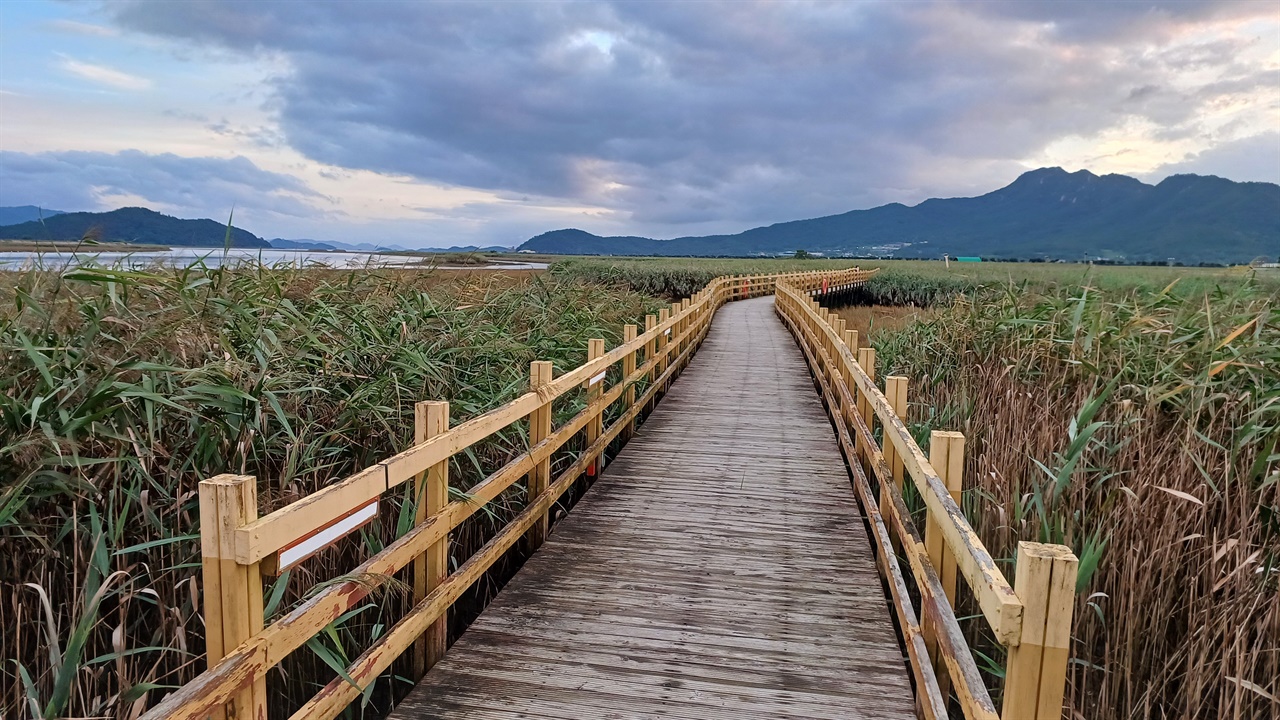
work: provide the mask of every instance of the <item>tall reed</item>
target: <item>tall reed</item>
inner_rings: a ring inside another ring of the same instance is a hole
[[[1020,540],[1067,543],[1082,561],[1073,626],[1068,718],[1107,720],[1142,718],[1259,718],[1280,716],[1280,368],[1280,313],[1273,290],[1248,281],[1209,290],[1099,290],[1088,283],[1033,289],[1024,283],[965,297],[903,329],[882,332],[875,337],[882,372],[908,375],[912,383],[911,424],[923,445],[930,429],[960,429],[969,439],[963,508],[994,555],[1005,558],[1007,572]],[[997,648],[974,625],[971,638],[999,675]]]
[[[657,302],[626,290],[570,280],[390,270],[337,271],[276,268],[210,269],[199,265],[179,270],[129,271],[102,268],[5,274],[0,291],[0,664],[0,717],[135,717],[165,691],[187,681],[204,668],[196,483],[221,472],[256,475],[264,513],[407,447],[412,442],[414,402],[426,399],[448,399],[455,423],[491,409],[525,391],[530,360],[552,360],[558,373],[585,361],[587,339],[598,336],[617,344],[623,323],[639,321]],[[294,655],[268,678],[273,714],[288,713],[400,616],[409,600],[394,589],[370,600]],[[295,569],[268,588],[268,615],[281,613],[314,584],[339,576],[406,529],[412,508],[392,498],[376,524]],[[518,423],[454,459],[450,483],[459,492],[528,447],[524,427]],[[461,527],[453,539],[453,561],[459,564],[524,504],[518,488]],[[458,613],[474,613],[511,569],[500,567],[478,585]],[[405,684],[387,677],[367,699],[369,713],[381,709]],[[555,408],[562,417],[582,405],[577,396]]]

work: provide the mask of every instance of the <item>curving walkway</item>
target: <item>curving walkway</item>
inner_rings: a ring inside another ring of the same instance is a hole
[[[684,718],[700,720],[766,718],[914,719],[908,675],[866,533],[834,436],[799,349],[774,314],[772,296],[728,304],[719,311],[703,345],[661,403],[592,488],[489,607],[391,716],[399,720],[430,718]]]

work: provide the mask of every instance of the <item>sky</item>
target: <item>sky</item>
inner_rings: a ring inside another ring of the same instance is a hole
[[[514,245],[547,230],[574,226],[597,234],[672,237],[726,232],[896,202],[983,194],[1043,165],[1131,175],[1153,183],[1175,173],[1213,174],[1241,181],[1280,182],[1280,1],[1158,2],[892,0],[888,2],[382,2],[234,2],[226,0],[75,2],[0,0],[0,206],[28,204],[72,212],[141,205],[182,217],[226,218],[260,236],[419,246]]]

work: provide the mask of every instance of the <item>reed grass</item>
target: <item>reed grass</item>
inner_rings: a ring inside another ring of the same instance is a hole
[[[673,300],[690,296],[721,275],[736,275],[845,269],[857,266],[859,262],[852,260],[731,259],[649,258],[619,258],[615,259],[571,259],[552,263],[548,269],[554,276],[578,279],[597,283],[625,286],[637,292]]]
[[[1219,268],[1195,268],[1152,266],[1099,266],[1075,263],[1025,263],[991,262],[969,263],[914,260],[747,258],[590,258],[565,259],[551,264],[553,274],[604,283],[625,285],[637,291],[673,299],[685,297],[720,275],[829,270],[857,267],[883,270],[864,287],[865,295],[856,300],[861,304],[911,304],[923,306],[950,300],[955,294],[989,286],[1025,282],[1035,289],[1064,286],[1074,287],[1086,282],[1097,288],[1107,290],[1141,289],[1156,292],[1176,280],[1175,292],[1181,295],[1206,293],[1217,287],[1234,287],[1248,281],[1271,290],[1280,290],[1280,271],[1258,271],[1245,267]]]
[[[1280,376],[1280,313],[1274,286],[1244,276],[1219,287],[1157,288],[1141,283],[1121,284],[1024,282],[967,294],[900,329],[881,330],[874,338],[882,374],[904,374],[911,379],[910,425],[924,447],[930,429],[959,429],[968,437],[964,510],[995,557],[1003,557],[1010,575],[1017,543],[1023,540],[1068,544],[1080,559],[1068,694],[1072,719],[1257,718],[1280,716]],[[998,687],[1001,664],[998,647],[974,620],[968,631]],[[977,614],[970,601],[961,611]]]
[[[448,399],[454,423],[485,412],[525,391],[530,360],[552,360],[558,373],[584,362],[589,337],[618,343],[622,325],[657,309],[657,301],[623,289],[560,278],[390,270],[336,271],[257,267],[217,270],[198,265],[178,270],[131,271],[103,268],[5,274],[0,291],[0,706],[0,717],[135,717],[162,693],[189,680],[205,668],[200,604],[197,482],[224,471],[256,475],[265,513],[409,446],[415,401]],[[394,589],[372,598],[291,657],[268,677],[273,716],[287,715],[406,611],[410,598]],[[315,584],[335,578],[409,528],[413,507],[392,497],[377,522],[268,586],[267,613],[278,616]],[[524,426],[519,423],[454,458],[450,485],[459,493],[528,447]],[[518,486],[460,528],[452,538],[453,563],[461,563],[524,505]],[[475,614],[520,559],[516,556],[485,577],[455,609],[455,632]],[[390,674],[366,698],[361,711],[377,715],[406,684]],[[575,394],[555,407],[558,423],[583,405]],[[560,465],[573,459],[572,447],[553,460]]]

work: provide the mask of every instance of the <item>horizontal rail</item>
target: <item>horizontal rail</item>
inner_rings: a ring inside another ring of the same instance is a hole
[[[1017,645],[1021,634],[1022,604],[947,488],[885,396],[860,366],[845,342],[818,313],[809,300],[784,286],[778,295],[787,299],[780,307],[800,313],[819,336],[835,348],[862,398],[869,404],[881,425],[886,441],[892,444],[923,499],[931,516],[937,520],[947,545],[956,558],[960,569],[977,597],[980,607],[997,638],[1003,645]]]
[[[839,444],[848,461],[858,496],[870,523],[876,541],[878,558],[885,573],[903,633],[925,716],[929,718],[947,718],[945,703],[927,652],[921,652],[924,641],[892,544],[894,538],[910,538],[904,544],[909,567],[920,591],[922,604],[928,616],[937,620],[941,650],[951,676],[966,678],[955,687],[966,718],[999,718],[953,610],[947,600],[937,573],[930,563],[903,499],[893,482],[891,470],[863,417],[852,410],[857,404],[852,392],[840,375],[829,379],[827,373],[817,372],[816,376],[828,406],[843,422],[835,423]],[[832,367],[831,357],[790,315],[780,311],[783,320],[796,337],[811,367]],[[871,468],[881,487],[892,493],[893,510],[887,519],[882,515],[874,493],[863,470],[863,463]]]
[[[416,605],[347,668],[354,685],[341,678],[329,684],[293,715],[296,720],[334,717],[447,613],[451,604],[520,538],[535,530],[564,493],[664,390],[688,362],[707,333],[714,313],[725,302],[773,293],[781,281],[798,293],[825,291],[854,286],[875,272],[852,269],[842,271],[720,277],[658,318],[650,317],[642,334],[629,325],[625,336],[634,338],[488,413],[437,433],[414,446],[259,519],[255,508],[239,507],[231,517],[224,508],[202,505],[202,533],[205,537],[205,593],[226,593],[218,578],[233,578],[227,586],[239,594],[221,604],[206,602],[206,626],[210,639],[210,669],[166,697],[141,717],[145,719],[223,717],[223,707],[231,704],[234,716],[266,717],[265,673],[403,569],[447,541],[450,532],[523,478],[530,477],[579,432],[588,431],[588,446],[559,477],[536,492],[530,479],[530,500],[516,518],[458,568],[415,596]],[[554,400],[589,382],[592,389],[587,407],[470,489],[465,498],[448,502],[344,577],[330,583],[270,625],[263,624],[260,573],[278,568],[281,549],[332,523],[510,425],[547,409]],[[202,504],[205,485],[231,488],[249,505],[257,504],[252,476],[222,476],[202,483]],[[617,420],[593,438],[605,410],[626,396],[628,405]],[[607,390],[595,381],[619,361],[631,372]],[[629,391],[645,380],[650,380],[639,396]],[[227,614],[246,601],[249,613]],[[213,617],[211,606],[222,608],[222,617]]]
[[[944,455],[949,442],[964,441],[958,433],[933,433],[931,444],[949,473],[945,482],[912,437],[905,424],[905,378],[886,378],[886,386],[901,392],[900,403],[891,402],[857,358],[857,333],[844,331],[844,321],[833,316],[801,290],[782,283],[776,289],[776,311],[798,340],[825,400],[875,539],[880,561],[906,641],[922,712],[926,718],[948,718],[945,700],[953,691],[966,719],[1044,720],[1060,718],[1067,663],[1071,609],[1078,561],[1067,547],[1024,542],[1019,545],[1017,587],[1012,588],[962,513],[957,501],[963,469],[963,454]],[[1009,649],[1002,711],[998,714],[954,613],[954,580],[946,577],[952,567],[964,576],[997,640]],[[922,538],[901,493],[901,475],[894,472],[892,457],[924,498],[931,534],[936,527],[943,541],[935,552],[929,534]],[[895,546],[900,549],[921,596],[923,622],[917,622],[909,595],[904,592]],[[883,449],[876,443],[871,422],[879,421],[883,436]],[[867,474],[876,478],[881,494],[877,504]],[[939,682],[938,672],[945,668],[949,685]]]

